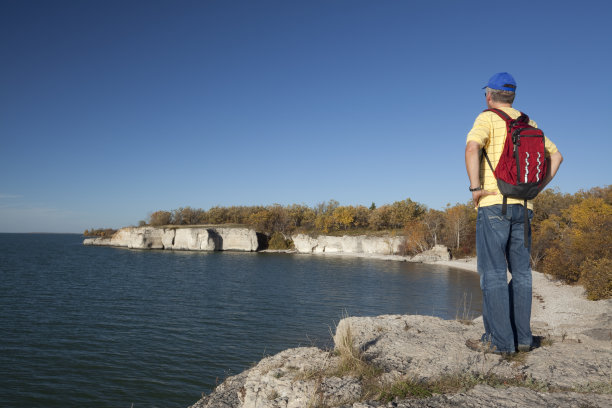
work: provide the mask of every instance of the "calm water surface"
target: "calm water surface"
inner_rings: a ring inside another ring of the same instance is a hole
[[[353,316],[370,316],[382,314],[424,314],[454,319],[466,293],[474,315],[480,314],[481,300],[477,274],[446,267],[375,260],[279,254],[142,251],[114,248],[82,246],[82,236],[65,234],[0,234],[0,406],[11,407],[185,407],[197,401],[203,392],[210,392],[217,380],[238,373],[263,357],[290,347],[307,345],[329,346],[330,330],[345,312]]]

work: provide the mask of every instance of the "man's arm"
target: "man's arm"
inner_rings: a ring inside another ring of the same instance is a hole
[[[547,164],[547,172],[546,177],[542,183],[541,190],[545,188],[555,176],[563,160],[562,154],[558,151],[551,154],[549,158],[547,158],[548,163]]]
[[[466,146],[465,153],[465,160],[467,173],[470,181],[470,187],[473,188],[480,187],[480,158],[479,154],[481,148],[478,142],[473,141],[469,141]],[[472,197],[475,205],[477,208],[481,198],[487,195],[493,195],[498,193],[492,191],[481,190],[477,191],[472,191]]]

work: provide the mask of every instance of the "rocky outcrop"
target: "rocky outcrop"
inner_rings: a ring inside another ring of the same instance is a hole
[[[387,236],[379,237],[363,235],[357,236],[329,236],[321,235],[314,237],[304,234],[298,234],[291,237],[295,247],[296,252],[307,254],[324,254],[353,255],[361,257],[366,257],[391,260],[415,262],[430,262],[449,261],[451,258],[449,249],[442,245],[437,245],[430,249],[415,256],[407,256],[399,255],[405,242],[405,237]]]
[[[128,227],[121,229],[110,238],[96,238],[83,240],[84,245],[96,245],[125,247],[135,249],[155,249],[178,250],[211,251],[257,251],[259,247],[257,234],[254,230],[246,228],[208,227],[162,228],[150,227]]]
[[[315,238],[304,234],[298,234],[291,237],[298,253],[349,253],[356,254],[360,253],[367,254],[393,255],[398,253],[403,242],[403,238],[390,236],[384,237],[378,237],[362,235],[358,236],[340,236],[342,237],[320,235]]]
[[[446,246],[440,245],[435,245],[434,247],[428,250],[416,255],[410,259],[415,262],[432,262],[447,261],[451,259],[450,251]]]
[[[254,367],[226,380],[211,394],[198,401],[192,408],[282,408],[318,406],[347,408],[394,407],[513,407],[524,406],[571,407],[612,407],[612,318],[612,300],[589,302],[572,287],[549,281],[542,275],[534,272],[534,306],[532,316],[534,331],[540,341],[537,349],[508,358],[487,352],[472,351],[465,346],[466,339],[479,338],[484,329],[481,316],[471,322],[447,321],[435,317],[412,315],[386,315],[375,317],[349,317],[340,321],[334,335],[334,350],[328,351],[313,347],[290,349],[263,359]],[[419,397],[402,395],[402,391],[418,390],[420,385],[435,384],[434,390],[451,383],[455,390],[422,393]],[[356,371],[348,367],[358,359],[358,365],[373,368]],[[394,391],[389,399],[380,398],[383,391]]]
[[[472,407],[561,406],[608,407],[612,402],[610,393],[611,353],[609,342],[571,343],[559,338],[531,352],[522,359],[505,359],[494,354],[471,351],[464,344],[467,338],[477,338],[483,329],[481,324],[466,325],[456,321],[445,321],[436,317],[387,315],[375,317],[353,317],[342,320],[337,327],[334,339],[336,351],[325,351],[314,347],[290,349],[262,360],[254,367],[237,376],[228,378],[215,392],[196,403],[192,408],[230,407],[235,408],[295,408],[312,406],[366,408],[371,407],[445,407],[468,406]],[[458,394],[436,395],[420,400],[396,398],[391,404],[376,400],[376,393],[368,395],[365,388],[384,390],[404,381],[416,384],[432,383],[445,377],[465,382],[464,388],[469,391]],[[348,337],[364,362],[377,370],[373,379],[348,372],[342,375],[342,353],[337,351]],[[501,385],[506,380],[511,387],[495,388],[486,383],[485,378],[496,378]]]

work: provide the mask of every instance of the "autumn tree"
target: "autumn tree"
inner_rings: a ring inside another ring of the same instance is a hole
[[[326,213],[320,213],[316,215],[315,224],[315,228],[320,231],[327,233],[333,230],[334,224],[334,219],[332,214]]]
[[[208,224],[221,224],[226,223],[228,212],[228,208],[219,206],[215,206],[206,211],[205,222]]]
[[[540,222],[554,216],[559,216],[563,210],[576,203],[576,198],[569,194],[563,194],[557,189],[547,189],[540,193],[534,200],[534,216],[531,223],[536,225]]]
[[[339,202],[331,198],[328,202],[324,202],[318,203],[315,209],[315,211],[317,215],[322,214],[327,214],[333,212],[333,210],[339,206]]]
[[[149,217],[149,224],[153,226],[159,226],[168,225],[171,223],[172,217],[172,213],[168,211],[157,211],[152,213]]]
[[[468,235],[473,235],[472,230],[475,230],[476,216],[477,214],[473,206],[464,204],[457,204],[451,207],[449,203],[445,210],[445,230],[447,247],[454,248],[455,252],[459,252],[461,247]],[[465,255],[473,251],[473,243],[474,239],[466,240],[462,253]]]
[[[438,244],[438,238],[444,226],[445,216],[444,212],[432,209],[428,209],[423,215],[421,219],[423,223],[427,229],[428,235],[428,241],[432,246]]]
[[[612,185],[608,185],[604,187],[594,187],[588,190],[584,191],[585,190],[580,190],[576,195],[579,199],[594,198],[599,198],[603,199],[606,204],[612,205]]]
[[[289,222],[293,230],[302,227],[311,228],[314,226],[314,222],[316,215],[314,210],[307,206],[303,205],[293,204],[286,209]]]
[[[350,206],[340,206],[333,209],[332,216],[333,224],[339,228],[337,229],[342,229],[346,230],[350,228],[353,224],[356,216],[356,211],[354,207]]]
[[[370,214],[368,220],[369,227],[374,230],[381,230],[389,228],[390,224],[391,206],[389,205],[383,205],[370,211]]]
[[[194,209],[188,206],[189,207],[181,207],[172,211],[171,214],[171,224],[178,225],[195,225],[200,224],[204,222],[204,218],[205,212],[201,209]]]
[[[260,210],[251,214],[248,219],[247,223],[256,230],[264,232],[272,232],[270,227],[271,223],[270,221],[271,213],[266,209],[264,208]]]
[[[413,219],[404,226],[404,241],[402,245],[401,251],[405,255],[414,255],[430,249],[431,245],[428,239],[430,233],[426,224],[421,220]]]
[[[408,197],[406,200],[394,202],[391,206],[389,221],[393,228],[401,228],[414,220],[419,218],[425,211],[425,207],[421,204],[413,201]]]
[[[369,218],[371,210],[363,206],[356,206],[355,209],[355,214],[353,223],[355,228],[367,228],[369,225]]]
[[[289,232],[290,220],[287,210],[279,204],[274,204],[271,206],[267,207],[267,209],[270,213],[270,217],[269,222],[271,231],[278,231],[284,233]]]
[[[291,222],[287,210],[279,204],[275,204],[270,206],[260,209],[249,216],[248,223],[256,229],[268,233],[279,232],[285,234],[289,232],[291,226]]]

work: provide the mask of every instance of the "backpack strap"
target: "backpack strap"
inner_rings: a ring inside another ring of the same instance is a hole
[[[512,119],[507,113],[500,109],[495,108],[491,108],[483,111],[484,112],[490,111],[491,112],[495,113],[506,122],[508,130],[509,130],[511,126],[511,122],[515,121],[522,122],[528,124],[530,120],[528,115],[519,110],[520,114],[516,119]]]
[[[530,225],[528,215],[527,199],[525,199],[524,202],[524,246],[525,248],[529,248],[528,243],[528,231],[529,233]]]
[[[495,108],[491,108],[483,111],[484,112],[490,111],[496,114],[502,119],[506,122],[507,130],[507,134],[509,134],[510,127],[510,123],[513,119],[506,113],[503,110]],[[485,157],[493,173],[494,173],[494,169],[493,168],[490,160],[487,154],[486,153],[486,149],[483,148],[484,157]],[[520,115],[523,115],[522,111]]]
[[[486,152],[486,149],[484,148],[482,149],[483,155],[486,159],[493,173],[495,172],[493,168],[490,160]],[[482,162],[482,157],[481,160]]]
[[[501,118],[508,124],[509,122],[513,120],[509,115],[502,110],[500,109],[495,108],[491,108],[483,111],[484,112],[490,111],[495,113]],[[521,111],[521,115],[525,115],[522,113]]]

